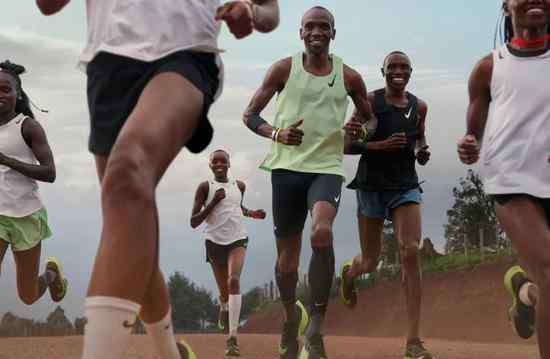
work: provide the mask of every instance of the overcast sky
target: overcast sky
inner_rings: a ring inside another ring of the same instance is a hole
[[[281,58],[304,49],[298,35],[301,14],[311,6],[322,5],[332,10],[336,18],[337,37],[332,50],[363,75],[369,90],[384,86],[379,70],[384,55],[393,50],[406,51],[412,59],[414,70],[409,89],[428,103],[427,134],[433,157],[426,167],[418,170],[424,182],[423,235],[431,237],[438,249],[444,246],[443,226],[446,221],[445,211],[452,205],[451,189],[467,171],[457,160],[454,144],[464,131],[467,100],[467,78],[475,62],[491,50],[493,33],[498,14],[499,0],[483,1],[472,0],[454,1],[426,0],[391,1],[385,0],[355,0],[337,1],[283,0],[281,6],[281,25],[274,34],[257,34],[243,41],[234,40],[224,28],[219,45],[225,49],[226,84],[222,97],[212,108],[210,117],[217,132],[209,149],[224,148],[232,154],[230,176],[247,181],[246,205],[251,208],[264,208],[269,212],[266,221],[245,221],[251,238],[241,286],[245,290],[271,280],[275,259],[275,250],[272,229],[270,180],[267,173],[257,169],[268,148],[268,141],[255,136],[241,124],[241,114],[270,64]],[[61,14],[47,18],[41,16],[30,1],[10,3],[10,11],[2,11],[0,26],[0,60],[9,59],[27,67],[28,73],[23,76],[24,86],[35,103],[50,110],[49,114],[37,114],[47,133],[57,164],[57,181],[53,184],[41,184],[40,190],[49,213],[53,236],[43,244],[43,258],[53,254],[61,259],[70,282],[69,294],[62,304],[70,318],[81,315],[86,288],[98,243],[101,226],[98,186],[92,156],[86,151],[89,126],[85,92],[85,76],[75,68],[85,37],[85,16],[84,1],[73,1]],[[215,283],[209,266],[204,261],[204,247],[200,230],[191,230],[189,223],[193,195],[198,183],[210,177],[207,161],[208,151],[197,156],[184,150],[173,164],[158,189],[161,233],[161,267],[166,277],[177,270],[183,272],[199,285],[215,291]],[[31,307],[24,306],[17,297],[13,257],[8,253],[4,261],[0,281],[0,315],[9,310],[27,317],[43,318],[55,307],[47,295]],[[335,228],[335,249],[338,263],[358,252],[355,213],[356,207],[354,194],[346,189]],[[307,239],[303,246],[301,270],[306,271],[310,252]],[[346,159],[348,178],[354,174],[357,156]],[[267,119],[272,119],[273,109],[272,105],[264,114]]]

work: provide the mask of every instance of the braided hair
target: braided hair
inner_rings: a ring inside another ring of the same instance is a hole
[[[25,67],[11,62],[8,60],[0,63],[0,71],[6,73],[10,75],[15,79],[17,86],[16,90],[17,92],[17,96],[15,110],[16,114],[22,113],[26,116],[34,118],[34,115],[30,107],[30,102],[29,98],[25,92],[22,87],[22,82],[20,76],[22,74],[26,71]]]

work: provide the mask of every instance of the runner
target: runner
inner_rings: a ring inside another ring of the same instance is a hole
[[[11,246],[17,270],[17,288],[20,299],[27,305],[34,304],[48,289],[53,302],[60,302],[67,293],[68,282],[64,277],[60,261],[53,257],[47,258],[45,272],[39,276],[41,249],[41,242],[51,236],[46,210],[39,195],[37,181],[54,183],[56,175],[54,160],[44,129],[35,119],[29,104],[29,99],[22,86],[20,75],[26,71],[24,67],[4,60],[0,65],[0,268],[7,249]]]
[[[394,51],[387,55],[383,64],[382,73],[386,82],[385,88],[369,93],[368,97],[378,121],[376,131],[369,141],[349,143],[346,147],[346,154],[362,154],[359,164],[356,177],[348,187],[356,190],[358,206],[358,227],[362,254],[342,265],[340,294],[344,304],[351,308],[355,307],[357,300],[355,280],[360,274],[375,272],[379,260],[383,230],[385,220],[392,221],[400,249],[400,256],[402,272],[402,282],[407,303],[408,329],[405,359],[432,359],[430,353],[424,348],[419,336],[421,300],[421,271],[418,251],[421,238],[421,191],[415,167],[415,161],[424,166],[428,161],[430,156],[425,136],[425,123],[427,112],[427,103],[405,90],[412,73],[411,61],[404,52]]]
[[[234,180],[228,177],[230,162],[229,154],[223,150],[216,150],[210,154],[210,167],[214,175],[214,180],[202,182],[196,191],[191,221],[191,225],[194,229],[202,223],[206,222],[204,234],[206,253],[206,261],[211,264],[220,294],[220,313],[218,323],[221,330],[229,330],[225,355],[235,357],[240,355],[237,339],[237,331],[240,320],[240,315],[242,298],[240,292],[240,277],[249,240],[247,232],[242,222],[242,216],[258,219],[264,219],[266,215],[264,210],[250,210],[243,206],[243,199],[246,188],[245,183],[239,180]]]
[[[550,359],[550,127],[550,83],[547,78],[550,73],[550,1],[507,0],[502,4],[505,18],[505,44],[495,50],[478,63],[471,74],[469,86],[470,101],[467,118],[467,135],[458,142],[458,153],[461,161],[469,165],[475,163],[481,158],[481,167],[486,192],[495,199],[497,217],[517,250],[523,267],[513,266],[505,275],[505,286],[512,298],[509,316],[518,335],[523,338],[529,338],[537,331],[541,359]]]
[[[300,355],[301,359],[317,359],[326,357],[321,331],[334,274],[333,225],[339,204],[344,173],[342,164],[344,145],[344,127],[349,137],[358,138],[362,133],[361,123],[371,119],[371,112],[364,83],[360,75],[344,64],[339,57],[329,54],[330,43],[335,37],[334,16],[324,7],[314,7],[303,14],[300,35],[305,45],[305,51],[279,61],[270,68],[262,85],[252,99],[244,116],[244,122],[254,132],[273,141],[270,153],[260,167],[270,172],[272,181],[274,226],[278,254],[275,272],[277,283],[285,310],[285,318],[279,352],[282,359],[295,359],[298,353],[298,335],[304,334],[307,326],[306,341]],[[308,315],[301,303],[296,301],[296,289],[303,228],[309,210],[312,218],[311,233],[312,256],[309,267],[310,307],[311,320],[308,327]],[[277,92],[277,113],[272,126],[261,118],[260,114]],[[344,125],[349,95],[362,116]]]
[[[162,1],[136,0],[130,2],[121,0],[102,1],[87,0],[88,39],[80,64],[86,68],[88,80],[88,102],[91,120],[90,151],[94,154],[102,191],[103,230],[85,305],[87,321],[82,359],[119,359],[127,348],[132,325],[138,313],[157,348],[159,356],[164,359],[195,358],[192,350],[183,343],[176,344],[173,333],[168,293],[159,265],[158,213],[155,198],[156,187],[170,164],[184,145],[194,153],[202,151],[210,142],[213,131],[207,117],[209,107],[220,93],[222,74],[217,41],[221,20],[225,21],[232,33],[240,39],[255,30],[270,31],[279,23],[277,0],[230,1],[220,7],[220,0],[166,0]],[[51,14],[61,10],[69,0],[36,0],[44,14]]]

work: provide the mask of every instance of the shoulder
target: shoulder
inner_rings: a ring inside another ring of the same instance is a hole
[[[266,79],[267,83],[274,85],[278,85],[278,87],[284,87],[289,78],[292,66],[292,57],[287,57],[276,62],[272,64],[268,71],[268,74]]]
[[[376,95],[376,91],[370,91],[369,93],[368,91],[367,98],[368,100],[371,104],[374,103]]]
[[[492,74],[494,62],[493,57],[493,53],[487,55],[477,62],[471,74],[472,78],[486,79],[490,79]]]
[[[197,188],[197,193],[201,192],[202,193],[208,193],[209,187],[209,181],[204,181],[200,183]]]
[[[356,81],[363,81],[363,79],[360,73],[351,67],[346,64],[343,64],[343,68],[344,78],[346,82],[351,81],[351,82]]]
[[[273,74],[280,75],[284,75],[288,76],[291,70],[292,66],[292,57],[288,57],[284,58],[276,62],[271,66],[270,71]]]
[[[31,117],[26,117],[23,121],[21,126],[21,130],[23,137],[27,140],[32,140],[39,136],[41,137],[45,136],[44,130],[40,123],[35,119]]]
[[[422,115],[424,115],[427,113],[428,107],[427,103],[423,100],[417,97],[418,108],[418,112]]]

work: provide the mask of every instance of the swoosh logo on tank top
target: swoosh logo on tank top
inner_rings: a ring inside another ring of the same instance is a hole
[[[335,83],[336,76],[335,74],[331,82],[328,83],[329,88],[330,87],[333,87]]]
[[[408,112],[408,113],[404,115],[406,119],[409,119],[412,111],[412,107],[411,107]]]

